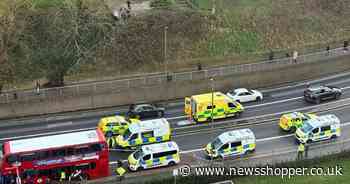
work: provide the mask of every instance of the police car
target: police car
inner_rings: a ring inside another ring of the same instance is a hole
[[[113,116],[105,117],[101,118],[98,124],[98,128],[104,133],[106,137],[109,137],[119,135],[124,133],[127,129],[129,125],[129,124],[139,122],[141,121],[137,119],[129,119],[122,116],[116,115],[117,116]]]
[[[280,128],[285,131],[290,132],[295,132],[297,128],[301,127],[305,121],[309,120],[310,119],[318,117],[314,114],[297,112],[293,112],[291,113],[285,114],[281,116],[279,123]]]
[[[215,158],[219,157],[223,158],[229,156],[241,155],[244,154],[249,153],[254,151],[256,146],[256,141],[254,133],[249,129],[238,129],[240,130],[235,130],[223,133],[216,138],[205,147],[205,151],[206,155],[210,158]]]
[[[338,137],[341,135],[341,131],[340,122],[339,118],[332,114],[328,114],[328,115],[319,116],[319,117],[312,119],[309,120],[304,123],[303,126],[297,129],[295,135],[297,142],[306,143],[311,143],[311,142],[324,140],[331,139]]]
[[[128,158],[128,164],[130,171],[134,171],[152,168],[164,166],[171,166],[176,164],[180,162],[179,150],[178,146],[175,142],[171,141],[170,142],[166,142],[162,143],[147,145],[142,146],[140,149],[131,154]]]

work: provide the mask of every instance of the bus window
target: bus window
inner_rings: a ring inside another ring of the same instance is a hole
[[[18,155],[10,155],[7,157],[7,161],[10,165],[16,162],[20,162],[19,161]]]
[[[102,151],[102,149],[103,145],[99,144],[94,144],[90,146],[92,151],[97,152]]]
[[[42,160],[49,158],[49,151],[41,151],[36,153],[37,157],[36,155],[37,159]]]
[[[55,157],[63,157],[67,154],[65,154],[66,150],[64,149],[61,149],[57,150],[53,150],[52,152],[52,156]]]
[[[0,159],[3,158],[4,152],[4,145],[0,143],[1,147],[0,148],[1,149],[0,152]]]
[[[33,161],[37,158],[35,158],[35,154],[33,152],[32,154],[28,154],[22,155],[20,157],[20,161],[23,162]]]
[[[66,153],[67,156],[71,156],[75,154],[75,149],[73,148],[67,148]]]

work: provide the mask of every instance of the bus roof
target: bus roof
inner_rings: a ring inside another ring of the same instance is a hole
[[[175,142],[171,141],[167,142],[154,144],[148,145],[146,145],[142,146],[141,149],[144,154],[156,153],[170,151],[174,150],[178,150],[178,146]]]
[[[79,145],[98,142],[105,141],[105,139],[102,133],[97,129],[98,130],[93,130],[78,132],[54,135],[38,137],[33,138],[8,141],[9,149],[9,153],[16,153],[25,152],[55,148],[63,147],[68,146]]]

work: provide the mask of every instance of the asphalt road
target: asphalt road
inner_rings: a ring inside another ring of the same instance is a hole
[[[3,119],[0,123],[0,141],[3,142],[7,140],[47,134],[53,134],[61,132],[68,132],[95,128],[100,117],[91,115],[93,116],[64,118],[64,120],[46,119],[45,120],[39,119],[36,122],[24,120],[17,122],[13,125],[13,120],[7,121]],[[261,102],[256,102],[244,104],[246,110],[240,118],[244,118],[293,110],[304,107],[313,106],[304,102],[302,95],[305,85],[297,85],[286,88],[265,91],[265,99]],[[296,146],[293,136],[279,130],[277,121],[272,121],[263,124],[246,126],[253,130],[257,139],[257,146],[255,154],[260,154],[284,147]],[[230,130],[227,128],[222,129],[206,129],[206,130],[188,134],[174,136],[173,140],[177,142],[180,147],[184,159],[190,159],[188,155],[197,159],[205,159],[201,149],[210,141],[221,133]],[[339,140],[349,139],[350,125],[350,112],[349,114],[350,107],[347,107],[339,109],[331,110],[325,113],[334,113],[339,117],[343,125],[342,130],[343,133]],[[314,83],[317,84],[321,83],[340,87],[344,88],[342,98],[350,98],[350,75],[335,78],[322,80]],[[183,104],[179,101],[167,109],[166,116],[174,129],[177,127],[176,122],[186,119],[183,113]],[[111,163],[119,159],[125,160],[130,152],[111,151]],[[122,111],[119,108],[115,111]],[[195,125],[192,129],[196,129]]]
[[[48,120],[48,118],[43,119],[25,120],[21,120],[18,122],[11,120],[0,120],[0,141],[11,139],[24,138],[24,137],[58,133],[61,132],[68,132],[89,129],[95,128],[102,115],[93,116],[95,115],[85,115],[87,116],[74,117],[74,116],[56,120],[53,118]],[[312,106],[312,104],[305,103],[302,97],[305,86],[297,84],[295,86],[291,86],[288,88],[275,89],[264,91],[264,100],[260,102],[253,102],[244,104],[245,111],[240,118],[244,118],[261,115],[287,111],[308,106]],[[338,86],[344,88],[342,98],[350,98],[350,74],[347,75],[329,79],[327,78],[323,80],[314,82],[309,82],[314,85],[321,84],[325,84]],[[166,111],[165,116],[173,127],[177,127],[177,122],[186,119],[183,112],[184,107],[182,102],[175,102],[172,106],[168,107]],[[115,109],[116,114],[123,112],[123,109]],[[112,112],[108,112],[109,115]]]

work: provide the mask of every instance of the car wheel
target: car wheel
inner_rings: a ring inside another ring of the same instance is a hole
[[[158,112],[158,117],[160,117],[160,118],[164,116],[164,113],[161,111]]]
[[[321,101],[320,98],[318,98],[315,100],[316,104],[320,104]]]
[[[336,135],[332,135],[331,138],[332,139],[334,139],[338,137]]]
[[[170,161],[168,164],[168,166],[174,166],[176,163],[174,161]]]
[[[259,95],[256,99],[256,101],[261,101],[262,100],[260,96]]]
[[[312,143],[312,140],[310,139],[305,142],[308,144]]]
[[[335,99],[339,100],[338,99],[340,98],[340,94],[338,93],[335,94]]]
[[[296,127],[294,125],[292,128],[291,126],[290,132],[294,133],[295,131],[296,133]]]
[[[137,171],[141,171],[145,169],[141,166],[137,168]]]
[[[236,102],[241,103],[240,100],[236,100]]]

